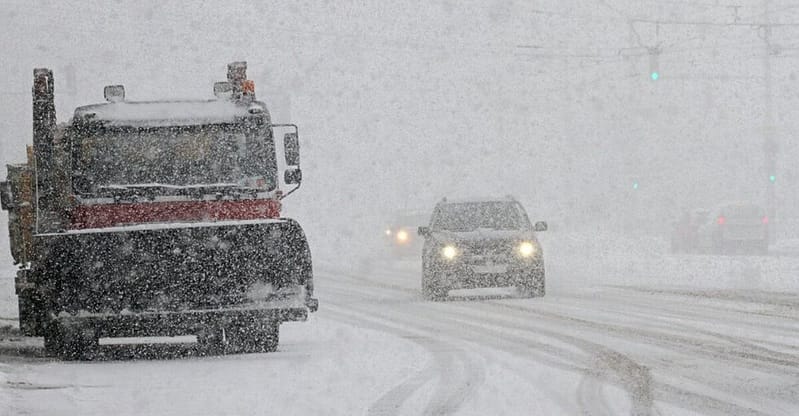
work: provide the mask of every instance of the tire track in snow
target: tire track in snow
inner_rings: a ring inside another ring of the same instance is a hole
[[[602,394],[603,384],[599,378],[591,375],[584,375],[577,388],[577,394],[576,401],[579,407],[581,416],[613,416],[613,411],[608,404]]]
[[[799,353],[799,346],[767,341],[761,341],[755,342],[699,327],[700,326],[686,324],[685,320],[687,316],[675,314],[670,311],[657,308],[659,312],[655,317],[652,312],[654,308],[650,307],[648,312],[634,312],[626,308],[624,314],[629,317],[634,316],[642,319],[657,320],[657,325],[662,332],[670,331],[678,335],[689,333],[701,335],[728,343],[729,344],[755,351],[762,355],[769,355],[783,359],[790,360],[796,357],[796,353],[785,352],[785,350],[791,350]],[[604,312],[614,314],[619,314],[619,311],[606,307],[596,307],[592,309],[600,309]],[[655,329],[655,325],[650,323],[649,328]],[[779,350],[765,346],[768,345],[779,348]],[[664,318],[667,314],[670,319]],[[696,318],[695,314],[692,318]],[[629,306],[629,303],[624,306]]]
[[[602,401],[596,401],[603,397],[601,393],[601,385],[593,381],[597,380],[618,385],[626,391],[630,399],[631,405],[631,416],[645,416],[653,414],[654,396],[652,389],[652,377],[648,367],[639,364],[627,355],[606,346],[519,320],[502,319],[482,313],[480,319],[482,324],[490,324],[491,329],[503,328],[509,330],[525,329],[528,333],[551,338],[571,345],[583,351],[587,358],[581,359],[572,358],[575,364],[584,366],[583,390],[578,390],[578,400],[583,403],[583,413],[592,415],[597,414],[613,414],[609,408],[607,413],[600,412],[596,414],[597,409],[608,408]],[[473,304],[477,307],[493,304],[495,302],[480,302]],[[465,320],[463,312],[453,312],[453,314]]]
[[[413,305],[430,314],[410,314],[406,311],[394,311],[391,316],[383,318],[416,326],[425,330],[443,332],[441,328],[422,326],[418,323],[418,317],[436,316],[435,324],[447,328],[457,328],[459,332],[454,337],[511,353],[527,360],[532,359],[530,352],[543,350],[560,359],[565,359],[573,365],[563,365],[557,361],[537,360],[573,372],[597,378],[608,379],[607,372],[617,370],[619,366],[603,365],[592,368],[591,363],[604,363],[600,355],[588,350],[588,355],[582,355],[525,338],[516,336],[510,336],[505,332],[495,330],[496,326],[487,327],[482,323],[463,322],[462,315],[447,310],[447,304],[433,310],[428,303],[419,303]],[[638,394],[636,388],[620,383],[630,393],[635,411],[632,415],[650,415],[648,409],[651,405],[651,400],[641,400],[637,398],[651,398],[650,393]],[[602,397],[601,384],[593,387],[594,393],[588,401],[583,398],[583,409],[585,414],[598,414],[596,413],[586,413],[589,409],[608,408]],[[622,355],[603,348],[603,353],[610,357],[616,357],[617,362]],[[531,379],[528,374],[524,376],[535,384],[543,382],[539,379]],[[427,414],[446,414],[443,408]],[[623,368],[643,369],[633,363]],[[615,377],[611,381],[626,380],[631,377]],[[374,317],[382,314],[372,311],[364,311]],[[419,380],[412,380],[407,383],[414,386],[419,384]],[[400,317],[396,312],[412,316]],[[573,339],[569,339],[571,345],[576,345]],[[614,414],[608,409],[604,414]],[[516,344],[509,349],[510,344]],[[351,293],[345,290],[344,293]],[[458,304],[453,302],[453,306]]]
[[[745,365],[751,369],[762,371],[764,367],[799,378],[799,357],[787,353],[772,352],[767,354],[754,352],[750,349],[715,343],[708,340],[693,338],[689,336],[658,332],[648,328],[636,327],[592,321],[587,319],[550,312],[533,307],[527,307],[516,304],[497,302],[487,302],[493,305],[506,309],[537,315],[553,321],[559,321],[571,325],[579,325],[592,330],[627,340],[635,340],[645,344],[659,346],[667,345],[695,356],[704,356],[714,360],[722,360],[737,365]]]
[[[663,382],[654,381],[651,376],[647,377],[641,370],[629,365],[628,361],[623,357],[615,357],[611,355],[609,359],[605,357],[606,362],[622,376],[621,382],[626,382],[633,390],[633,398],[639,398],[640,405],[636,406],[634,401],[634,411],[643,412],[637,414],[647,414],[645,408],[648,401],[656,396],[657,400],[665,402],[694,411],[715,415],[765,415],[769,414],[751,408],[745,405],[741,405],[722,400],[708,395],[694,392]],[[636,380],[645,381],[649,388],[635,391]],[[501,306],[524,311],[539,312],[530,309],[499,303]],[[570,317],[560,317],[565,320],[573,319]],[[736,360],[729,360],[730,364],[734,364]],[[712,359],[720,359],[713,355]],[[655,411],[653,407],[648,411]],[[496,302],[486,302],[492,304]]]
[[[421,387],[433,382],[438,381],[435,393],[425,409],[424,414],[438,415],[455,413],[468,398],[482,385],[485,378],[485,369],[482,363],[451,343],[445,342],[428,335],[420,335],[414,331],[405,330],[380,322],[380,320],[369,317],[352,309],[348,312],[339,306],[332,306],[335,310],[327,308],[332,317],[351,326],[354,320],[359,321],[359,326],[393,334],[415,343],[428,351],[433,359],[431,364],[412,377],[394,387],[374,402],[369,408],[367,414],[384,416],[398,415],[403,406]]]
[[[727,414],[763,414],[747,407],[722,401],[709,396],[692,392],[663,383],[653,383],[646,367],[638,365],[634,361],[611,354],[609,355],[596,354],[599,358],[594,362],[601,363],[609,361],[609,364],[604,364],[607,374],[587,366],[586,373],[595,377],[599,376],[604,381],[618,384],[627,390],[631,397],[633,405],[633,414],[651,414],[656,411],[653,405],[653,391],[669,391],[674,393],[658,399],[670,402],[679,403],[679,397],[688,397],[693,410],[706,411],[714,409],[726,409]],[[468,304],[468,308],[457,302],[426,304],[420,307],[433,308],[432,315],[443,315],[447,310],[458,307],[473,311],[475,305],[489,305],[489,310],[495,313],[502,313],[509,306],[514,307],[501,302],[473,302]],[[567,322],[574,317],[553,315],[548,317],[543,322],[550,323],[566,320],[564,327],[573,326],[574,322]],[[602,405],[591,398],[586,408],[596,408]],[[412,292],[406,288],[384,288],[381,284],[380,288],[407,293]],[[544,329],[539,327],[531,328],[529,324],[524,326],[532,333],[539,333]],[[517,330],[521,328],[515,321],[507,328]],[[475,318],[477,322],[485,322],[485,317],[482,315]],[[365,283],[371,283],[370,279],[350,279]],[[526,359],[539,359],[542,357],[532,357],[527,354]],[[499,333],[494,335],[507,338],[507,334]],[[522,312],[527,313],[527,308],[522,308]],[[529,320],[530,316],[526,316],[522,319]],[[711,358],[717,359],[719,357],[713,356]],[[644,343],[649,346],[653,343]],[[500,306],[500,311],[495,307]],[[502,346],[494,346],[502,349]],[[626,363],[619,366],[618,363]],[[637,386],[645,386],[641,389]],[[463,314],[458,316],[463,318]]]
[[[615,373],[615,380],[627,391],[632,403],[631,415],[638,416],[646,416],[652,414],[653,405],[652,378],[647,367],[639,365],[625,355],[599,344],[591,343],[566,335],[548,332],[547,336],[575,345],[593,357],[593,362],[586,371],[589,375],[585,375],[578,389],[578,401],[582,404],[583,414],[598,415],[609,415],[613,414],[604,401],[601,390],[603,385],[596,381],[609,379],[608,373]],[[387,289],[410,293],[410,289],[393,285],[371,285]],[[353,276],[347,276],[355,280],[371,284],[372,280]],[[536,333],[541,333],[541,328],[537,328]],[[598,408],[606,410],[597,412]],[[436,314],[442,313],[437,310]]]
[[[680,317],[701,317],[708,320],[714,320],[724,323],[729,323],[734,316],[737,325],[745,325],[756,328],[766,328],[779,331],[794,331],[799,328],[796,323],[799,318],[799,310],[793,309],[785,309],[780,311],[783,313],[767,313],[762,310],[757,310],[735,307],[741,305],[727,305],[707,303],[698,303],[697,300],[705,300],[714,301],[719,299],[695,297],[686,297],[676,302],[677,295],[664,295],[660,298],[645,299],[641,297],[645,292],[638,290],[630,290],[630,295],[605,291],[601,292],[599,296],[587,296],[579,294],[571,294],[567,296],[577,301],[600,302],[609,305],[616,305],[620,304],[650,311],[657,310],[662,313]],[[783,321],[782,325],[763,320],[763,317],[776,318]],[[669,308],[663,305],[678,306]],[[756,305],[769,306],[764,304],[749,304]]]

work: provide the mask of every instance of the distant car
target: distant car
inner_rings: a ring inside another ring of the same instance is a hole
[[[769,219],[764,209],[756,204],[743,202],[723,204],[711,210],[696,210],[681,219],[676,225],[672,237],[672,249],[676,252],[701,252],[724,253],[740,252],[749,253],[767,253],[769,241]]]
[[[417,257],[421,254],[423,240],[417,236],[418,227],[425,225],[429,222],[429,213],[407,212],[401,212],[387,225],[384,232],[387,245],[391,253],[396,257]]]
[[[419,234],[425,238],[422,254],[422,292],[426,299],[439,300],[446,297],[450,289],[515,286],[524,296],[535,297],[545,295],[545,273],[542,249],[534,232],[547,230],[546,222],[539,222],[533,227],[522,205],[512,198],[496,199],[452,201],[443,200],[436,205],[429,226],[419,228]]]

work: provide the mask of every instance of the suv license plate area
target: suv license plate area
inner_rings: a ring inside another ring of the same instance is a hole
[[[490,274],[507,273],[507,265],[472,265],[472,271],[476,273],[483,274]]]

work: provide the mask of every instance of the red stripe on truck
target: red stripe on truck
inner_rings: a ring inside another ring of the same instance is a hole
[[[72,209],[71,214],[70,229],[102,228],[107,227],[148,223],[171,222],[188,222],[238,220],[249,220],[279,218],[281,206],[279,200],[269,199],[247,199],[249,200],[195,201],[180,201],[106,204],[80,205]]]

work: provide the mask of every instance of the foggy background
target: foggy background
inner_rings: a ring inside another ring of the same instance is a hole
[[[2,1],[0,31],[0,155],[4,164],[24,161],[26,144],[31,143],[31,85],[33,67],[49,67],[55,71],[57,120],[67,122],[76,106],[103,101],[102,86],[124,83],[128,100],[212,97],[213,82],[224,80],[228,61],[246,60],[259,97],[270,105],[274,121],[299,124],[304,175],[303,188],[285,201],[284,215],[297,218],[305,228],[317,259],[347,258],[370,238],[379,238],[384,222],[400,209],[429,210],[442,196],[515,195],[526,207],[532,219],[550,222],[550,240],[571,232],[584,236],[621,234],[667,241],[670,227],[684,208],[712,206],[727,200],[751,200],[765,205],[769,185],[775,188],[777,221],[794,218],[797,145],[793,139],[797,116],[797,81],[799,5],[775,1],[664,1],[644,0],[497,2],[469,1],[396,2],[377,5],[338,1],[265,4],[231,1],[216,4],[143,0],[110,2]],[[776,182],[771,185],[765,168],[764,137],[769,133],[777,145]],[[660,72],[658,81],[649,76],[653,68]]]

